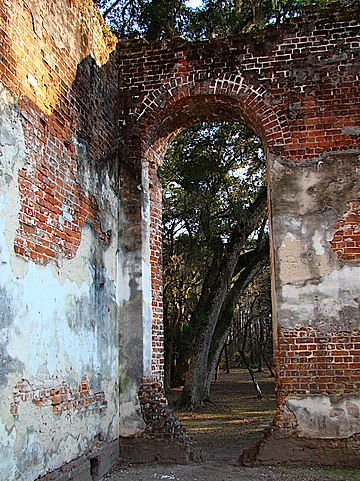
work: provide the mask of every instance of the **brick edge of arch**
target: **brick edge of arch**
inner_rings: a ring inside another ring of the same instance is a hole
[[[261,135],[262,139],[268,148],[283,148],[291,136],[288,121],[279,108],[271,104],[270,94],[261,86],[257,87],[251,86],[241,74],[227,74],[220,76],[212,77],[210,72],[192,74],[173,79],[146,95],[140,107],[135,108],[131,115],[140,124],[152,123],[151,129],[155,136],[161,122],[165,117],[166,113],[183,98],[195,99],[200,96],[213,97],[221,97],[237,101],[240,108],[244,113],[243,121]],[[155,119],[157,124],[152,124]]]

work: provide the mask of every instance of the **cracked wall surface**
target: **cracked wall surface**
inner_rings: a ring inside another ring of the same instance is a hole
[[[120,103],[120,117],[130,160],[136,170],[139,158],[147,169],[150,182],[142,184],[143,195],[150,199],[150,236],[151,254],[147,258],[152,274],[153,328],[152,335],[153,347],[161,346],[162,336],[157,327],[161,322],[161,265],[161,246],[157,246],[161,230],[161,206],[157,170],[168,144],[177,132],[198,121],[243,121],[262,138],[267,156],[269,200],[272,250],[272,271],[277,401],[278,408],[273,431],[265,444],[258,448],[255,458],[263,462],[303,462],[358,465],[360,461],[356,453],[360,432],[360,424],[356,409],[359,401],[360,370],[359,279],[360,269],[359,204],[360,115],[358,6],[352,4],[345,7],[334,5],[324,9],[308,10],[298,18],[256,34],[192,43],[179,39],[148,44],[137,39],[119,44],[120,92],[126,95]],[[155,379],[163,376],[162,358],[153,354],[152,374]]]
[[[272,249],[273,293],[277,374],[277,414],[273,431],[255,453],[257,462],[301,462],[359,465],[357,448],[360,435],[360,356],[359,278],[360,260],[359,215],[360,126],[359,55],[359,7],[309,10],[301,17],[254,34],[193,43],[180,39],[150,43],[135,39],[118,44],[88,0],[16,1],[0,3],[2,25],[0,84],[0,306],[0,387],[0,471],[7,480],[31,481],[41,476],[92,480],[105,472],[118,457],[118,438],[123,436],[122,454],[149,461],[154,458],[188,460],[192,450],[175,418],[168,415],[162,387],[164,367],[162,309],[161,234],[161,187],[157,171],[170,140],[181,130],[200,120],[243,121],[262,138],[267,156]],[[108,453],[104,464],[100,453]]]

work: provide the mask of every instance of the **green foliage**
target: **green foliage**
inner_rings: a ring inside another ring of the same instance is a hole
[[[270,23],[281,22],[286,18],[296,16],[304,6],[309,4],[320,5],[331,3],[331,0],[203,0],[198,8],[190,8],[185,0],[94,0],[97,5],[106,18],[107,22],[119,36],[124,37],[140,36],[152,40],[159,38],[170,38],[181,35],[189,39],[197,39],[221,37],[262,28]]]
[[[185,29],[187,21],[187,9],[184,0],[93,0],[103,14],[107,22],[113,29],[116,34],[121,37],[135,37],[140,36],[152,40],[159,38],[171,38],[182,33]]]
[[[197,328],[193,323],[193,315],[200,302],[201,295],[204,291],[204,283],[209,281],[210,277],[217,274],[215,266],[221,260],[233,231],[243,222],[247,220],[249,206],[254,200],[265,183],[265,160],[260,140],[247,128],[241,123],[205,123],[194,125],[179,135],[169,147],[160,172],[163,188],[163,246],[164,268],[164,316],[166,347],[167,351],[172,350],[172,377],[176,384],[183,382]],[[253,244],[250,237],[247,244]]]
[[[260,140],[247,128],[243,124],[201,123],[193,126],[180,135],[171,145],[166,156],[161,173],[164,191],[164,225],[168,230],[170,225],[176,235],[185,234],[199,245],[215,238],[227,239],[232,229],[246,214],[246,209],[255,198],[260,188],[265,182],[265,162]]]

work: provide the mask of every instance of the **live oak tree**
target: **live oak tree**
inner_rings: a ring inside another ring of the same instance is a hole
[[[236,326],[236,315],[239,311],[239,302],[248,291],[249,285],[253,285],[255,279],[261,276],[262,272],[267,270],[269,259],[269,248],[268,235],[258,237],[256,245],[253,249],[247,251],[240,256],[232,285],[228,291],[218,319],[212,339],[208,356],[207,367],[205,390],[206,394],[204,399],[209,399],[211,383],[214,377],[220,358],[222,352],[234,335],[234,326]],[[271,302],[263,303],[264,316],[268,319],[271,313]],[[267,300],[270,300],[270,283],[264,288],[263,299],[268,294]],[[261,344],[261,333],[259,333],[259,348],[264,348],[264,343]],[[248,327],[253,328],[258,326],[253,322]],[[262,318],[259,321],[259,327],[263,326],[261,325]],[[266,359],[267,363],[272,361],[272,355],[270,360]],[[246,354],[239,350],[240,355]],[[244,332],[237,332],[238,335]],[[243,358],[246,364],[247,360]]]
[[[182,402],[190,407],[198,407],[209,397],[210,380],[214,372],[224,337],[231,326],[231,311],[240,295],[269,257],[265,231],[266,211],[265,163],[260,141],[251,131],[241,124],[212,124],[204,123],[195,125],[179,136],[169,149],[161,172],[164,191],[164,272],[166,353],[169,361],[176,359],[176,366],[172,365],[172,376],[180,384],[186,371]]]

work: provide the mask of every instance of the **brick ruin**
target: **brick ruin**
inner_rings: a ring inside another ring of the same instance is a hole
[[[359,5],[305,11],[303,16],[258,33],[191,43],[180,38],[150,43],[140,40],[115,39],[89,0],[1,0],[0,99],[0,246],[1,270],[0,469],[5,480],[97,480],[120,458],[144,461],[187,462],[197,454],[176,419],[168,412],[162,388],[163,361],[161,251],[161,189],[157,171],[170,140],[181,130],[200,120],[243,121],[261,137],[266,151],[268,169],[277,401],[275,424],[261,443],[242,457],[243,463],[276,463],[283,462],[359,466],[360,420],[360,293],[358,283],[360,276],[360,70]]]

